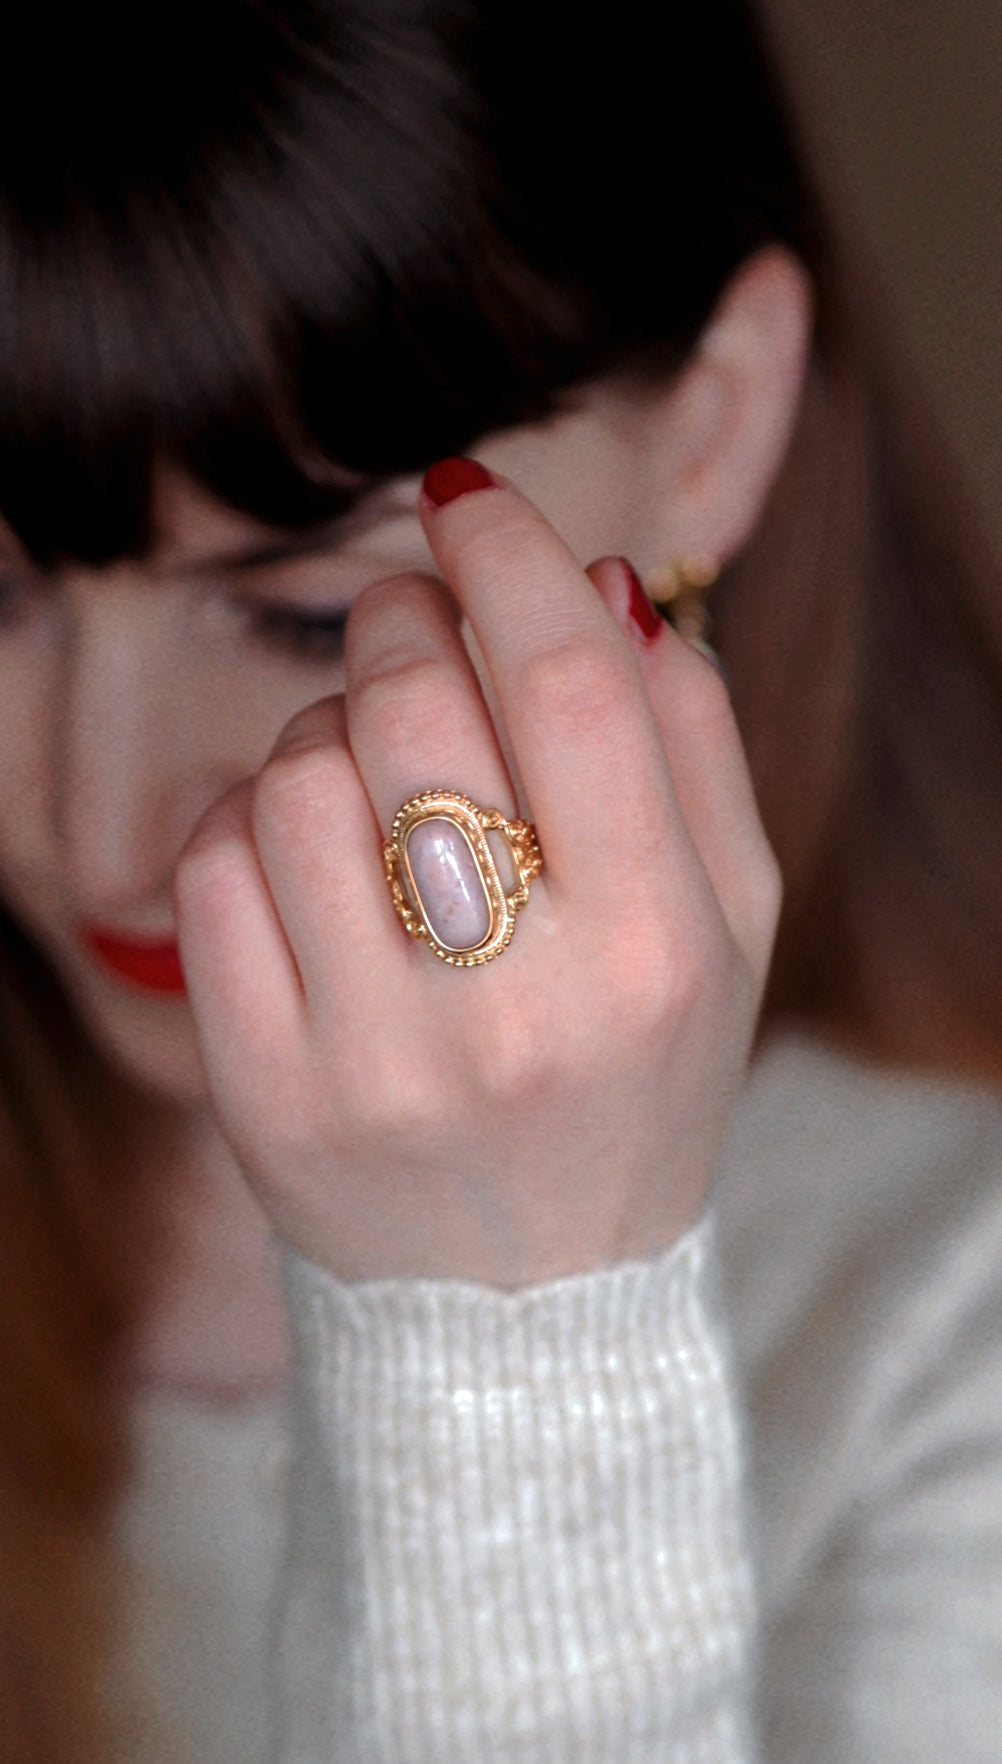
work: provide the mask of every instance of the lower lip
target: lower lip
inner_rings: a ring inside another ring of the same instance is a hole
[[[174,941],[151,941],[124,939],[96,930],[83,931],[83,941],[88,949],[110,972],[138,989],[158,994],[179,995],[185,992],[185,983],[177,945]]]

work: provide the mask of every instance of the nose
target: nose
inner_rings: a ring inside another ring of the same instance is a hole
[[[69,613],[62,669],[55,763],[57,821],[67,887],[76,908],[85,916],[105,919],[124,914],[147,914],[150,929],[162,929],[170,911],[170,883],[178,854],[199,816],[223,787],[210,752],[199,751],[189,667],[185,668],[178,608],[170,595],[128,573],[111,579],[74,579],[68,586]]]

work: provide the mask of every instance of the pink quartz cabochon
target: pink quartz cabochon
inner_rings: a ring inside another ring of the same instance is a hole
[[[491,910],[476,858],[465,836],[454,823],[443,818],[432,818],[415,825],[407,840],[407,861],[423,914],[437,941],[449,950],[474,950],[487,939],[491,928]]]

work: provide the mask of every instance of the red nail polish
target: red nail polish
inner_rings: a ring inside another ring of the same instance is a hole
[[[461,457],[441,459],[426,472],[423,482],[423,493],[435,507],[440,507],[468,493],[497,487],[496,482],[490,473],[477,460]]]
[[[646,640],[650,641],[657,635],[662,626],[662,618],[646,593],[634,567],[624,558],[622,562],[630,584],[629,614]]]

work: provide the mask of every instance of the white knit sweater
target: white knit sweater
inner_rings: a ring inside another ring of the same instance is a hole
[[[746,1700],[755,1691],[768,1764],[996,1759],[1002,1703],[1002,1104],[988,1096],[882,1078],[803,1044],[775,1048],[752,1076],[723,1163],[719,1196],[735,1335],[751,1397],[755,1526],[763,1611],[755,1626],[741,1513],[738,1432],[706,1225],[662,1259],[506,1296],[461,1283],[399,1282],[345,1287],[302,1261],[291,1267],[290,1304],[298,1343],[293,1397],[223,1414],[162,1396],[140,1417],[144,1464],[123,1529],[139,1575],[134,1669],[155,1719],[128,1740],[128,1764],[550,1764],[720,1764],[754,1757]]]

